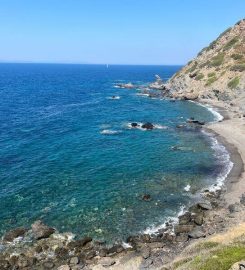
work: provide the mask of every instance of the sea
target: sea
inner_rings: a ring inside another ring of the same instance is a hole
[[[211,122],[220,120],[221,116],[211,108],[193,102],[183,101],[173,101],[160,98],[152,98],[142,93],[142,88],[152,82],[157,73],[165,81],[182,67],[180,66],[75,65],[65,64],[0,64],[0,235],[12,228],[21,226],[28,227],[35,221],[40,219],[45,223],[61,232],[71,232],[79,236],[89,235],[96,239],[111,241],[123,241],[130,235],[153,232],[162,227],[166,221],[175,219],[181,212],[200,198],[202,191],[208,188],[214,190],[221,187],[232,165],[225,147],[220,144],[213,135],[201,128],[185,124],[188,118],[193,117],[200,121]],[[131,122],[143,123],[150,122],[156,127],[152,130],[147,130],[140,128],[131,128]],[[117,88],[118,84],[130,82],[136,86],[132,89]],[[149,200],[144,200],[144,195],[148,195]],[[186,125],[183,129],[177,126]]]

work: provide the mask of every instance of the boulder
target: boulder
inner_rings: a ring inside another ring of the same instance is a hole
[[[198,205],[202,210],[212,210],[212,206],[210,202],[206,201],[207,202],[199,202]]]
[[[193,217],[193,219],[195,223],[195,224],[199,225],[199,226],[203,224],[203,214],[201,211],[200,213],[196,213]]]
[[[192,231],[194,227],[193,225],[176,225],[174,228],[174,230],[175,234],[188,233]]]
[[[189,212],[187,212],[182,215],[178,217],[179,221],[179,225],[186,225],[190,223],[191,219],[191,213]]]
[[[43,222],[39,220],[34,223],[33,223],[31,227],[32,227],[32,232],[35,239],[37,240],[45,238],[47,238],[55,232],[55,229],[50,227],[49,227],[43,223],[41,223]]]
[[[113,265],[117,262],[113,259],[108,257],[104,257],[106,258],[102,258],[100,261],[100,264],[104,267],[108,267]]]
[[[79,264],[80,261],[78,257],[72,257],[70,260],[70,264],[72,265],[76,265]]]
[[[144,123],[141,127],[144,129],[151,130],[154,128],[154,125],[152,124],[153,123],[148,122]]]
[[[149,258],[151,253],[151,249],[148,247],[146,246],[142,248],[141,251],[141,256],[145,259]]]
[[[179,233],[181,234],[177,235],[175,240],[177,241],[175,242],[187,242],[188,240],[188,234],[184,233]]]
[[[52,269],[56,266],[55,265],[52,261],[47,261],[43,263],[43,268],[46,269]]]
[[[190,238],[197,239],[199,238],[206,237],[206,235],[202,228],[200,227],[195,227],[195,229],[191,231],[188,235]]]
[[[228,208],[230,212],[230,213],[239,212],[240,210],[239,204],[237,203],[233,204],[230,204],[228,207]]]
[[[70,270],[71,269],[69,265],[61,265],[61,266],[56,269],[58,270]]]
[[[4,235],[3,240],[8,242],[12,242],[15,238],[19,237],[23,237],[27,231],[27,229],[20,227],[21,228],[17,228],[9,231]]]
[[[131,125],[131,127],[138,127],[138,123],[134,122],[132,122]]]

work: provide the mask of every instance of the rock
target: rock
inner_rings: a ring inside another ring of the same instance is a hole
[[[155,249],[162,248],[166,245],[162,242],[155,242],[147,244],[148,247],[152,249]]]
[[[70,264],[72,265],[76,265],[79,264],[80,261],[78,257],[72,257],[70,260]]]
[[[245,205],[245,194],[242,194],[242,196],[240,200],[240,203],[243,205]]]
[[[193,218],[193,219],[195,223],[195,224],[199,225],[199,226],[203,224],[203,213],[202,212],[200,213],[196,213]]]
[[[178,217],[179,221],[179,225],[186,225],[190,223],[191,219],[191,213],[189,212],[187,212],[182,215]]]
[[[89,251],[86,255],[86,259],[89,260],[90,260],[96,256],[96,251],[94,250]]]
[[[99,256],[102,257],[106,257],[108,253],[108,249],[104,248],[100,250],[99,251]]]
[[[71,269],[69,265],[61,265],[61,266],[56,269],[58,270],[70,270]]]
[[[29,266],[28,258],[24,255],[20,255],[18,259],[18,262],[17,263],[20,268],[24,268]]]
[[[102,266],[107,267],[114,265],[116,262],[114,259],[107,257],[104,258],[99,261]]]
[[[151,253],[151,249],[148,247],[146,246],[142,248],[141,251],[141,256],[145,259],[149,258]]]
[[[206,235],[202,228],[198,227],[195,228],[195,229],[188,234],[190,238],[196,239],[204,237],[206,237]]]
[[[228,207],[228,208],[230,212],[230,213],[239,212],[240,208],[239,209],[239,204],[237,203],[233,204],[230,204]]]
[[[154,128],[154,125],[152,124],[153,123],[148,122],[144,123],[141,127],[144,129],[151,130]]]
[[[187,242],[188,240],[188,234],[184,233],[180,233],[180,234],[176,236],[176,242]]]
[[[57,258],[62,259],[67,259],[69,255],[69,253],[68,249],[67,249],[63,247],[57,247],[55,250],[55,254]]]
[[[245,261],[241,261],[237,264],[239,265],[239,270],[245,270]]]
[[[37,253],[41,253],[43,250],[42,246],[39,245],[35,247],[35,252]]]
[[[210,202],[206,201],[208,202],[199,202],[198,205],[202,210],[212,210],[212,206]]]
[[[92,238],[90,237],[84,237],[84,238],[69,242],[67,245],[68,248],[71,249],[76,249],[74,248],[80,249],[82,248],[87,244],[92,241]]]
[[[27,229],[20,227],[21,228],[17,228],[9,231],[4,235],[3,240],[8,242],[12,242],[15,238],[19,237],[23,237],[27,231]]]
[[[4,259],[0,260],[0,269],[5,270],[5,269],[9,269],[11,266],[8,260],[2,260]]]
[[[55,265],[52,261],[47,261],[43,263],[43,268],[46,269],[52,269],[56,266]]]
[[[18,257],[14,255],[9,258],[9,262],[11,266],[16,266],[18,261]],[[0,265],[1,267],[1,263]]]
[[[138,127],[138,123],[134,122],[132,124],[131,122],[131,127]]]
[[[148,268],[153,264],[153,260],[150,258],[146,259],[141,265],[141,268]]]
[[[151,197],[150,194],[145,194],[142,196],[142,200],[147,201],[151,201]]]
[[[121,246],[123,245],[114,245],[114,246],[109,249],[108,248],[108,253],[112,254],[116,253],[120,253],[125,249]]]
[[[177,225],[174,227],[174,231],[176,234],[187,233],[188,233],[192,231],[194,227],[193,225]]]
[[[48,225],[43,224],[42,221],[39,220],[37,221],[31,225],[34,238],[37,240],[45,238],[47,238],[55,232],[55,229],[47,226]]]

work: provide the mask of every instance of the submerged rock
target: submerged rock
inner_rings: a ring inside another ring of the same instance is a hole
[[[33,223],[31,227],[32,227],[32,232],[35,239],[37,240],[45,238],[47,238],[55,232],[55,229],[50,227],[49,227],[43,223],[41,223],[43,222],[39,220],[34,223]]]
[[[8,242],[12,242],[14,239],[19,237],[24,236],[27,231],[27,229],[20,227],[21,228],[17,228],[9,231],[4,235],[3,240]]]
[[[151,201],[151,197],[150,194],[145,194],[142,196],[142,200],[147,201]]]

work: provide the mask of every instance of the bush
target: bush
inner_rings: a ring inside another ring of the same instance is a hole
[[[245,71],[245,64],[238,64],[233,66],[229,69],[232,71],[236,71],[241,72]]]
[[[208,77],[210,77],[208,78],[216,76],[216,73],[214,72],[210,72],[212,73],[208,73]]]
[[[195,80],[198,80],[196,81],[203,79],[204,78],[204,74],[200,73],[196,76]]]
[[[235,60],[239,60],[243,59],[243,55],[239,54],[232,54],[231,57]]]
[[[216,76],[212,76],[214,77],[210,77],[207,81],[205,85],[205,86],[209,86],[217,80]]]
[[[237,37],[235,37],[229,41],[224,47],[224,50],[228,50],[232,48],[234,44],[236,44],[238,42],[239,38]]]
[[[239,84],[240,80],[240,78],[239,77],[235,77],[235,78],[231,80],[228,84],[228,87],[232,89],[236,88]]]
[[[194,72],[197,66],[197,62],[195,62],[192,67],[187,70],[186,73],[190,73]]]
[[[218,55],[214,56],[211,60],[211,61],[210,65],[214,67],[215,67],[219,66],[223,63],[225,54],[223,53],[219,53]]]

